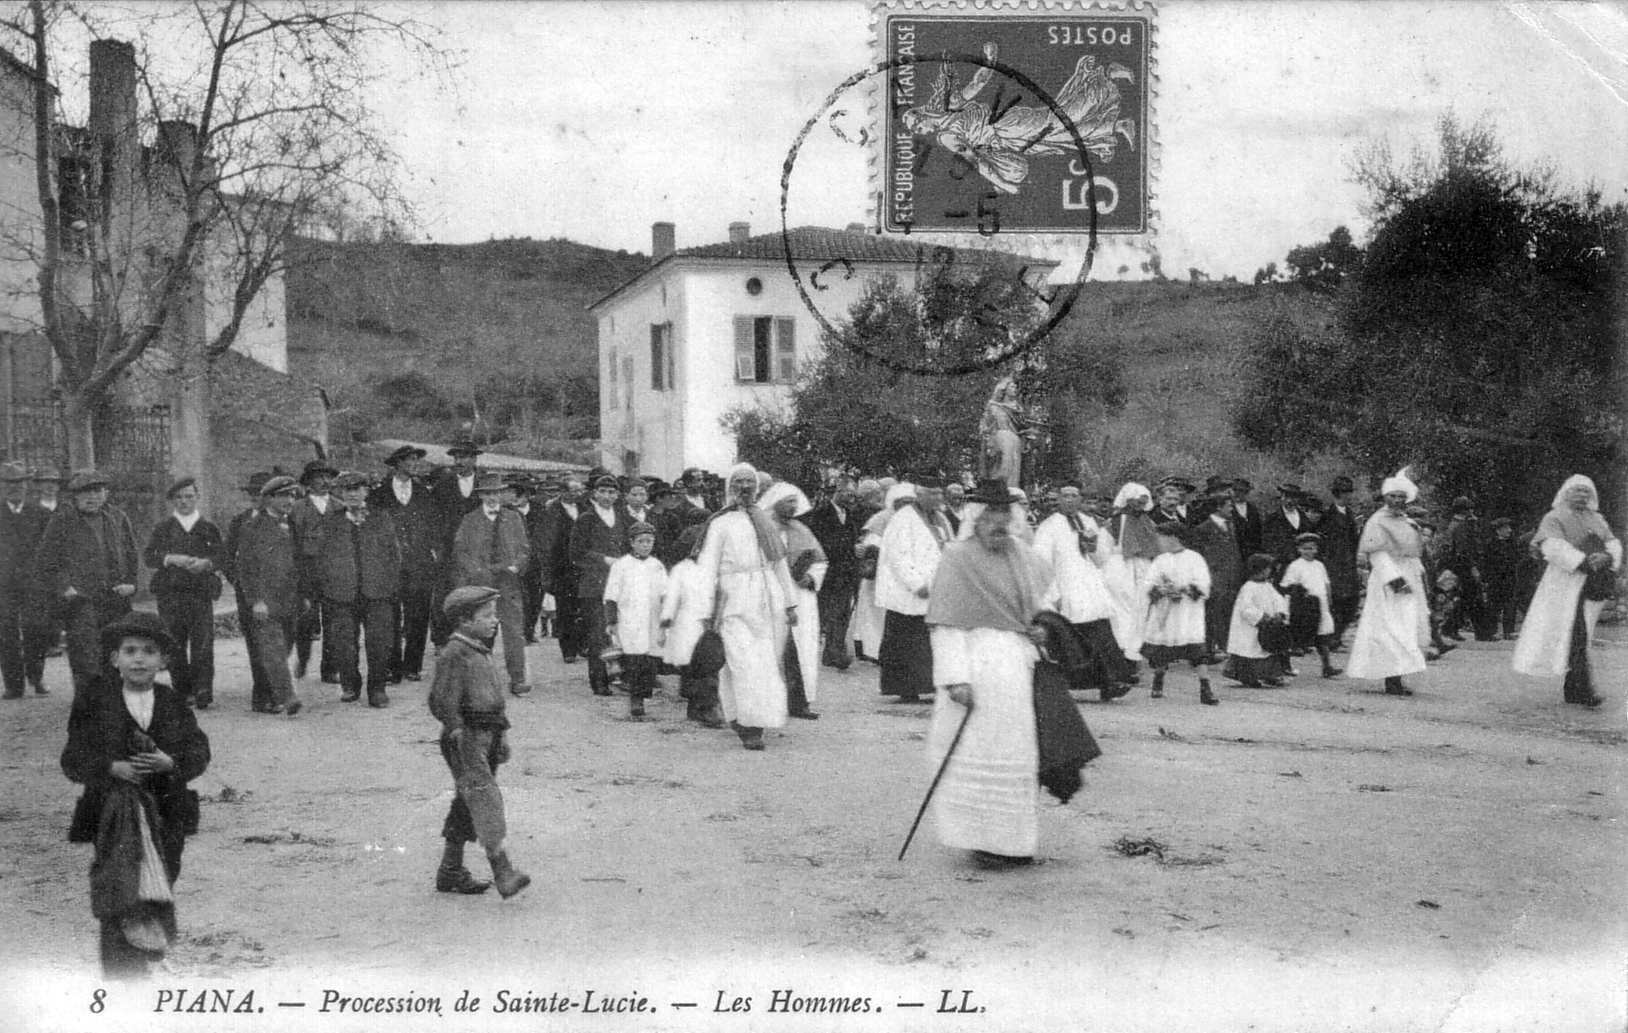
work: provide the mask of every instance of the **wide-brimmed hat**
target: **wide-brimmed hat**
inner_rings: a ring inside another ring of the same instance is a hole
[[[333,486],[337,490],[345,490],[360,487],[373,487],[373,478],[365,472],[351,470],[341,472],[335,477]]]
[[[25,482],[30,480],[30,475],[25,465],[20,462],[7,462],[0,466],[0,481],[9,482]]]
[[[126,637],[139,637],[154,641],[165,654],[174,653],[175,642],[163,621],[155,614],[139,611],[133,611],[118,618],[103,627],[99,633],[100,643],[104,652],[115,651]]]
[[[593,478],[591,486],[594,491],[604,487],[614,488],[620,491],[620,483],[617,478],[613,475],[606,473]]]
[[[251,473],[240,489],[255,495],[259,494],[262,487],[272,477],[271,473],[264,471],[256,471]]]
[[[1286,498],[1300,498],[1303,494],[1303,490],[1300,485],[1292,482],[1285,482],[1277,485],[1277,492],[1282,496]]]
[[[323,459],[315,459],[306,463],[299,477],[299,483],[306,486],[313,478],[319,475],[325,475],[330,478],[335,478],[341,472]]]
[[[482,473],[477,478],[472,490],[476,493],[487,493],[508,490],[513,487],[507,478],[497,473]]]
[[[75,472],[69,480],[67,488],[70,494],[106,487],[111,483],[105,474],[93,469],[88,469]]]
[[[992,508],[1009,508],[1013,500],[1009,486],[1004,478],[980,478],[966,496],[966,501],[979,503]]]
[[[60,469],[52,465],[42,465],[32,472],[31,480],[35,482],[54,482],[60,484],[63,479]]]
[[[428,455],[425,449],[410,445],[404,445],[399,447],[383,459],[384,465],[393,467],[404,461],[412,459],[423,459]]]
[[[457,456],[461,455],[478,456],[485,453],[469,438],[462,438],[447,447],[448,456]]]

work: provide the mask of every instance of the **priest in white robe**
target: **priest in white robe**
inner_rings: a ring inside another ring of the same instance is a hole
[[[728,485],[730,504],[710,519],[698,563],[702,576],[702,598],[714,602],[709,611],[724,645],[726,665],[719,678],[720,704],[748,750],[764,749],[763,729],[783,727],[787,719],[787,699],[779,662],[792,624],[797,621],[795,594],[786,559],[784,543],[769,517],[754,505],[757,491],[757,471],[748,464],[739,464],[731,470]]]
[[[926,616],[932,640],[935,705],[928,737],[928,756],[935,771],[957,743],[932,800],[933,822],[943,845],[972,851],[975,862],[986,868],[1003,868],[1033,862],[1038,840],[1038,740],[1032,680],[1041,633],[1034,624],[1048,577],[1034,552],[1014,535],[1004,483],[998,482],[999,492],[978,490],[968,498],[986,504],[975,520],[973,537],[946,547]]]
[[[1131,671],[1111,628],[1116,608],[1102,570],[1106,557],[1100,542],[1108,537],[1091,517],[1081,512],[1083,493],[1079,483],[1071,481],[1058,487],[1056,511],[1044,519],[1035,531],[1033,547],[1036,554],[1053,576],[1043,604],[1061,614],[1070,624],[1090,657],[1090,663],[1081,667],[1081,680],[1071,687],[1078,689],[1098,689],[1105,701],[1127,693]]]
[[[1431,639],[1422,561],[1423,539],[1418,526],[1406,513],[1406,506],[1418,496],[1418,488],[1403,471],[1384,481],[1381,490],[1385,506],[1367,520],[1358,543],[1358,553],[1370,566],[1364,606],[1352,647],[1346,674],[1359,679],[1384,679],[1386,694],[1405,696],[1412,694],[1401,678],[1426,670],[1423,646]]]

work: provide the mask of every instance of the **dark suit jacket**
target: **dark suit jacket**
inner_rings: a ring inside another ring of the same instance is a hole
[[[369,511],[375,513],[388,513],[394,525],[398,544],[402,557],[404,578],[428,578],[435,573],[445,547],[442,505],[433,498],[430,487],[422,482],[414,482],[408,504],[404,506],[396,496],[392,478],[369,493]]]
[[[224,537],[222,571],[235,587],[241,590],[239,576],[236,570],[236,557],[241,538],[242,531],[248,521],[261,511],[256,504],[236,513],[229,522]],[[301,503],[296,503],[296,510]]]
[[[94,841],[105,795],[115,780],[110,771],[111,763],[132,757],[132,734],[141,731],[125,705],[121,681],[116,675],[102,678],[70,711],[67,741],[59,761],[66,777],[86,787],[74,813],[68,838],[75,842]],[[187,783],[202,774],[211,760],[210,744],[184,700],[168,685],[156,684],[152,718],[145,734],[175,762],[174,771],[145,777],[142,786],[153,795],[161,827],[154,836],[173,877],[178,870],[184,836],[196,831],[198,820],[197,798],[187,789]]]
[[[1331,505],[1326,510],[1317,530],[1323,537],[1320,556],[1330,577],[1332,598],[1350,598],[1361,594],[1362,587],[1357,568],[1357,546],[1360,535],[1360,520],[1353,509],[1342,514]]]
[[[453,552],[455,586],[470,585],[500,587],[501,579],[522,577],[529,563],[529,545],[524,522],[520,514],[510,508],[502,508],[494,519],[488,518],[482,510],[473,511],[465,516],[455,537]],[[512,574],[507,570],[511,566],[518,569]]]
[[[1190,547],[1203,556],[1210,570],[1212,583],[1212,595],[1232,594],[1236,592],[1242,581],[1242,561],[1238,547],[1235,529],[1220,527],[1207,516],[1203,521],[1193,526]]]
[[[224,546],[221,531],[201,516],[188,533],[173,515],[155,525],[144,553],[144,563],[154,571],[149,582],[153,594],[194,595],[212,599],[219,583],[214,572],[200,574],[164,564],[164,556],[171,554],[180,554],[209,560],[214,570],[219,570],[223,562]]]
[[[575,520],[557,498],[543,507],[541,539],[541,554],[538,558],[545,591],[574,598],[576,594],[577,570],[570,556],[571,535]],[[578,515],[591,505],[585,501],[577,504]]]
[[[471,490],[468,496],[462,495],[456,471],[452,467],[439,468],[429,479],[429,488],[431,496],[435,502],[441,523],[443,558],[450,558],[452,541],[465,515],[480,507],[479,496]]]
[[[1258,503],[1251,501],[1248,505],[1247,516],[1240,516],[1235,510],[1232,519],[1239,550],[1242,557],[1247,560],[1249,556],[1262,552],[1262,512]]]
[[[1295,538],[1299,534],[1317,530],[1317,523],[1314,515],[1304,510],[1299,510],[1300,524],[1298,528],[1291,525],[1282,510],[1278,509],[1262,519],[1261,550],[1273,556],[1277,564],[1274,574],[1281,574],[1282,570],[1298,556]]]
[[[846,511],[846,520],[839,520],[837,507],[828,500],[816,506],[801,519],[818,541],[826,556],[828,565],[824,586],[857,587],[859,561],[853,549],[863,528],[854,510]]]
[[[528,564],[523,572],[530,578],[537,577],[541,570],[545,556],[545,507],[533,501],[523,513],[518,508],[514,511],[521,517],[526,533],[528,544]]]
[[[625,512],[617,511],[615,527],[607,526],[592,503],[583,505],[578,519],[572,529],[569,553],[578,573],[577,598],[597,599],[602,598],[609,571],[605,558],[615,559],[629,552],[628,533],[629,521]]]
[[[50,513],[31,501],[25,502],[17,514],[12,513],[9,504],[0,500],[0,591],[19,596],[29,589],[32,579],[33,560]]]
[[[400,585],[401,556],[393,521],[387,513],[369,513],[361,526],[357,527],[345,511],[331,512],[322,522],[316,573],[322,598],[346,605],[364,600],[373,601],[394,600]]]
[[[70,586],[86,597],[106,596],[118,584],[137,584],[139,554],[130,522],[121,511],[107,505],[95,515],[81,514],[70,501],[60,505],[47,524],[38,548],[37,563],[38,577],[54,600],[59,602]],[[98,524],[107,543],[107,556],[98,541],[96,528]]]
[[[302,594],[296,550],[296,540],[291,521],[283,521],[265,511],[260,511],[243,523],[239,531],[234,565],[236,585],[249,606],[265,601],[272,620],[286,620],[299,614]]]

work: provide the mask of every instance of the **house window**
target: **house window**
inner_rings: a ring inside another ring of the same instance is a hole
[[[650,325],[650,348],[651,390],[662,391],[672,390],[674,386],[674,360],[672,346],[672,322]]]
[[[734,319],[736,371],[736,381],[742,383],[791,383],[796,377],[795,320],[787,317],[761,317],[741,316]]]

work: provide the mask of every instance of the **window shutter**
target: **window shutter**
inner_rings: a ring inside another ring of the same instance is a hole
[[[776,346],[775,350],[776,380],[785,383],[793,382],[796,378],[795,325],[795,320],[791,318],[776,318]]]
[[[675,349],[673,337],[673,324],[669,322],[663,325],[663,334],[665,366],[664,375],[664,390],[674,390],[676,384],[675,369],[676,362],[674,353]]]
[[[662,340],[663,336],[663,326],[659,324],[650,324],[650,352],[651,390],[658,391],[663,389],[662,377],[666,366],[663,356]]]
[[[738,381],[750,382],[755,380],[754,341],[754,321],[752,317],[736,316],[734,321],[735,358],[736,368],[735,376]]]

